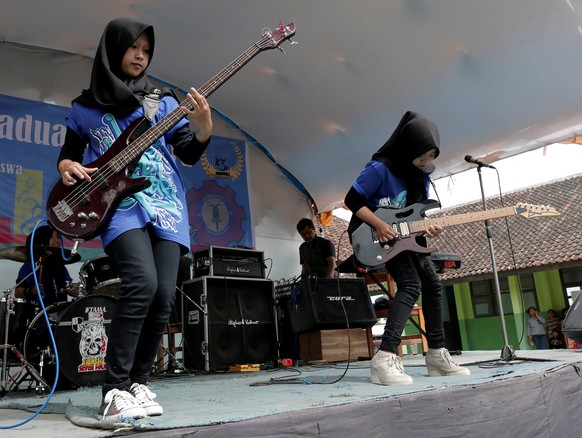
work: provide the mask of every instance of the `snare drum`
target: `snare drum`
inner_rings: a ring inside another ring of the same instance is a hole
[[[109,256],[104,254],[91,259],[84,263],[80,269],[79,274],[80,279],[84,287],[86,295],[98,294],[119,297],[121,290],[121,283],[117,266]]]
[[[117,299],[113,297],[104,295],[91,295],[69,302],[62,302],[49,306],[46,310],[56,342],[61,373],[69,381],[78,386],[91,386],[100,384],[104,381],[106,366],[105,361],[111,320],[117,306]],[[26,333],[24,340],[24,356],[31,363],[37,367],[47,382],[52,385],[55,379],[56,361],[44,314],[40,312],[34,319]]]

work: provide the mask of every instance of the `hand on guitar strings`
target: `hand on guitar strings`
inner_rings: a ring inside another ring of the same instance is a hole
[[[383,221],[379,221],[375,226],[376,231],[378,240],[382,246],[389,243],[394,240],[397,240],[399,237],[398,233],[390,225]]]
[[[205,97],[196,90],[195,88],[191,87],[187,97],[192,106],[191,110],[183,106],[181,107],[185,113],[187,113],[193,120],[198,128],[195,135],[199,142],[203,143],[207,141],[211,134],[213,126],[211,115],[211,109]]]
[[[63,184],[67,186],[71,186],[75,184],[79,180],[85,180],[90,183],[92,174],[99,169],[97,168],[89,168],[85,167],[78,162],[68,159],[64,159],[58,164],[58,169],[60,173]]]

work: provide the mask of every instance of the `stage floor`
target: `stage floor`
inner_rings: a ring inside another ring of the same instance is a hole
[[[458,436],[565,437],[582,436],[582,381],[580,373],[582,357],[580,350],[516,351],[516,361],[499,361],[500,351],[467,351],[453,359],[470,367],[471,376],[428,377],[423,355],[408,355],[403,358],[405,369],[415,380],[412,385],[386,387],[369,383],[369,361],[284,368],[256,372],[160,376],[149,384],[166,411],[163,416],[143,419],[126,426],[125,432],[115,432],[115,425],[98,420],[96,411],[100,400],[100,387],[90,387],[55,392],[42,413],[29,422],[11,430],[0,429],[0,436],[15,436],[17,430],[19,438],[60,437],[102,437],[139,432],[143,436],[175,437],[193,434],[197,437],[290,437],[294,436],[341,437],[402,437],[404,433],[416,433],[422,437]],[[0,426],[10,426],[30,418],[47,400],[47,396],[38,396],[23,392],[13,392],[0,398]]]

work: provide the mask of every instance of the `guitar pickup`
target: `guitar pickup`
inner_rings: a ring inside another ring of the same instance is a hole
[[[101,189],[105,190],[105,189],[109,188],[109,184],[107,179],[103,177],[100,173],[99,173],[92,175],[92,178],[94,178]]]
[[[401,222],[400,225],[400,231],[399,235],[406,237],[410,235],[410,231],[409,226],[407,222]]]
[[[80,200],[80,202],[84,205],[86,205],[90,203],[90,199],[85,193],[83,190],[78,190],[81,192],[82,196]]]

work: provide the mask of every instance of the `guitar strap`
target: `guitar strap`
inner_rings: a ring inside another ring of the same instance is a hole
[[[147,120],[153,123],[156,114],[159,108],[159,102],[162,94],[162,90],[155,88],[153,88],[150,93],[145,96],[142,103],[144,114]]]

